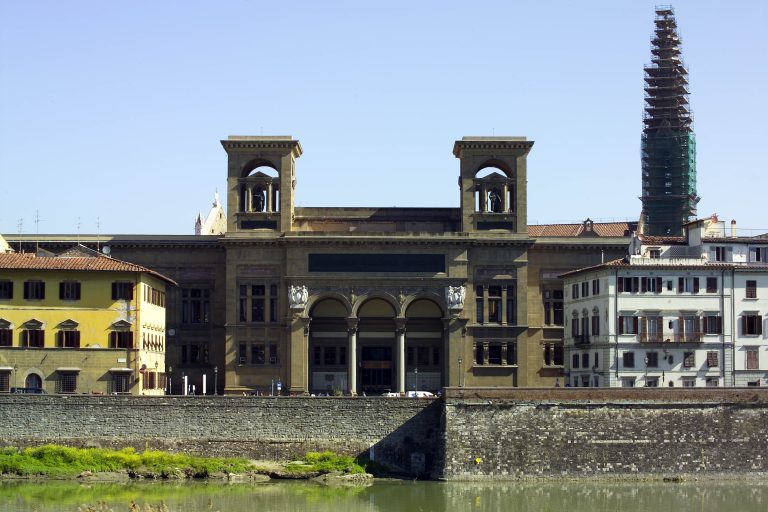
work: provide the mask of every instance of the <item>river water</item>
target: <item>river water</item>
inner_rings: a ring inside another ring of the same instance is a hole
[[[157,483],[93,484],[48,481],[44,482],[0,482],[0,511],[27,512],[62,512],[86,510],[85,506],[103,503],[101,511],[128,512],[132,500],[139,505],[165,503],[171,512],[239,512],[243,511],[276,512],[290,511],[337,512],[368,511],[372,512],[449,511],[635,512],[694,511],[731,512],[735,511],[762,512],[768,511],[768,482],[744,481],[663,483],[659,482],[601,483],[592,481],[574,482],[521,483],[511,482],[487,483],[461,483],[381,481],[367,487],[328,487],[306,482],[279,482],[240,484],[210,483]]]

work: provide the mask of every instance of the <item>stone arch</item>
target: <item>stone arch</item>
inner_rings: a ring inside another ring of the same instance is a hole
[[[348,320],[350,309],[349,304],[342,296],[335,294],[325,294],[312,298],[307,307],[311,320],[307,350],[308,354],[309,390],[314,393],[334,394],[340,391],[347,391],[348,385],[348,333],[349,325]]]
[[[350,317],[352,310],[352,306],[347,297],[340,293],[331,292],[315,295],[310,295],[306,309],[306,310],[311,318],[315,307],[319,304],[325,301],[332,300],[337,302],[342,305],[346,312],[345,317]]]
[[[262,158],[259,158],[248,161],[242,168],[241,177],[247,177],[256,175],[259,173],[263,173],[264,175],[276,178],[279,176],[279,171],[280,167],[279,163],[274,162],[268,159]]]
[[[366,308],[370,308],[372,304],[377,304],[379,300],[386,303],[393,309],[392,317],[400,316],[400,307],[398,302],[392,295],[384,293],[373,293],[358,297],[353,306],[352,316],[360,318],[360,312]],[[373,303],[372,301],[377,301]]]
[[[445,355],[443,319],[445,315],[442,306],[431,297],[417,297],[410,302],[405,310],[406,323],[405,344],[405,389],[435,391],[439,390],[443,384],[443,371]]]
[[[498,159],[488,159],[478,166],[477,170],[475,172],[475,179],[480,179],[493,173],[497,170],[501,171],[506,177],[510,179],[514,178],[514,171],[510,165],[506,162]]]
[[[24,381],[24,387],[37,388],[44,389],[44,380],[40,372],[36,370],[29,370],[25,376]]]

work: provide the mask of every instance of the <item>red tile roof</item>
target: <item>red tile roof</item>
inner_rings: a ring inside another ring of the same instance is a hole
[[[633,231],[637,231],[637,222],[622,222],[600,223],[596,222],[592,224],[593,230],[593,234],[584,231],[584,223],[572,224],[554,224],[528,225],[528,235],[534,237],[570,237],[587,236],[610,237],[629,237]]]
[[[51,270],[74,271],[101,271],[124,272],[145,272],[174,285],[176,284],[173,280],[157,272],[142,266],[101,255],[87,256],[38,256],[32,253],[7,253],[0,255],[0,269],[23,270]]]

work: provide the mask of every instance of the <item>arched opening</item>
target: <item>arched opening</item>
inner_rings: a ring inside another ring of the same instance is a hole
[[[239,213],[270,213],[279,211],[280,191],[279,172],[269,163],[258,162],[245,167],[243,177],[239,179],[238,195]]]
[[[444,356],[445,352],[443,344],[443,311],[436,303],[428,299],[418,299],[410,304],[406,312],[407,323],[405,353],[406,390],[419,390],[436,392],[444,385],[443,378],[446,363]]]
[[[347,318],[349,314],[345,305],[337,299],[329,298],[317,301],[310,311],[311,325],[308,347],[309,353],[309,384],[310,392],[317,394],[334,394],[347,391],[348,373],[348,329]]]
[[[372,298],[360,306],[358,313],[359,322],[357,340],[358,344],[357,353],[359,357],[360,370],[359,385],[363,392],[367,394],[377,394],[392,391],[395,386],[395,320],[396,312],[393,306],[384,299]]]
[[[498,162],[489,162],[480,167],[474,178],[475,184],[474,207],[476,212],[487,213],[505,213],[514,210],[515,196],[515,189],[512,170],[502,163]]]
[[[35,373],[30,373],[25,380],[25,387],[28,388],[42,389],[42,380],[41,376]]]

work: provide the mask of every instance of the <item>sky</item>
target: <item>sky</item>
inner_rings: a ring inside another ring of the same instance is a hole
[[[176,0],[70,1],[0,0],[0,233],[193,234],[196,214],[208,212],[216,189],[225,200],[227,159],[219,141],[230,135],[291,135],[301,142],[304,153],[297,162],[297,206],[459,207],[458,161],[452,154],[453,142],[464,136],[524,136],[536,142],[528,158],[528,224],[638,219],[640,210],[640,145],[643,105],[643,66],[649,62],[655,3],[643,0],[621,1],[336,1]],[[765,208],[768,101],[768,1],[676,1],[674,5],[688,73],[697,142],[699,217],[717,213],[724,220],[736,219],[742,234],[768,232]]]

